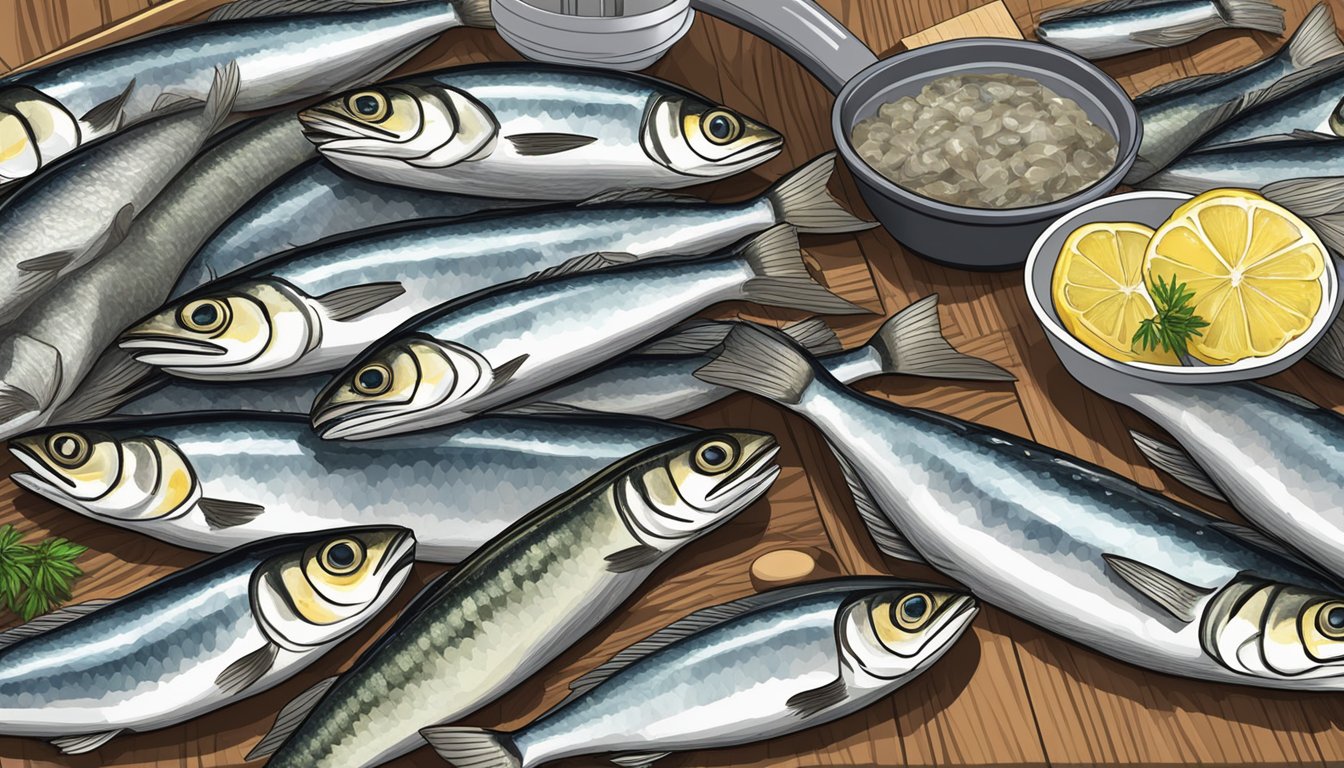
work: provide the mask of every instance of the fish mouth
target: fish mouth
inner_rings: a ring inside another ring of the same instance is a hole
[[[781,135],[759,143],[743,151],[745,157],[733,160],[736,164],[761,161],[768,158],[764,156],[772,157],[780,152],[784,144],[784,139]]]
[[[394,577],[403,570],[411,568],[415,562],[416,541],[411,531],[407,530],[400,533],[391,545],[392,551],[402,550],[396,560],[389,566],[389,578]],[[375,573],[383,567],[381,563],[379,568],[375,569]]]
[[[745,484],[751,483],[752,489],[766,483],[765,480],[772,482],[782,470],[773,464],[773,460],[780,451],[780,446],[774,438],[768,438],[758,456],[727,475],[706,495],[707,501],[716,501],[724,495],[737,495]]]
[[[355,403],[330,408],[311,417],[313,429],[322,440],[359,440],[376,438],[382,435],[386,429],[405,423],[412,417],[421,412],[406,413],[391,405],[371,407]],[[420,427],[425,428],[433,425],[427,422]]]
[[[304,136],[311,142],[319,146],[329,142],[344,138],[364,138],[363,134],[354,131],[345,119],[331,112],[315,108],[298,112],[298,116]]]
[[[186,354],[194,357],[200,355],[219,357],[227,354],[227,349],[220,345],[202,340],[186,339],[158,333],[127,333],[117,342],[120,349],[134,352],[141,351],[133,356],[137,361],[152,365],[166,364],[171,366],[172,361],[157,361],[151,360],[158,354]]]
[[[38,472],[15,472],[10,475],[10,480],[16,485],[47,500],[64,508],[82,512],[83,510],[75,498],[65,493],[57,486]]]
[[[967,627],[979,612],[979,605],[976,599],[971,594],[963,594],[955,598],[958,602],[952,609],[945,609],[942,624],[931,636],[930,642],[938,641],[945,637],[949,639],[948,644]]]

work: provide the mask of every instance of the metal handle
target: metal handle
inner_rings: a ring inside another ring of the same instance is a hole
[[[692,8],[717,17],[764,39],[800,63],[830,91],[838,94],[846,82],[859,72],[877,61],[871,50],[828,13],[810,0],[779,0],[772,2],[757,0],[692,0]]]

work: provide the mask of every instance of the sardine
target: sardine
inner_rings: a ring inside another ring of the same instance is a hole
[[[0,211],[0,324],[8,323],[55,283],[121,243],[135,219],[194,156],[228,116],[239,84],[236,65],[216,74],[211,105],[183,109],[152,119],[51,166],[25,185],[23,193],[7,198]]]
[[[120,245],[37,300],[9,327],[0,342],[0,438],[40,427],[60,408],[65,419],[81,419],[82,410],[66,403],[104,351],[125,327],[164,301],[172,284],[197,248],[239,207],[283,173],[313,155],[311,145],[304,140],[292,116],[276,114],[218,143],[180,173],[137,220]],[[81,400],[102,403],[106,390],[119,388],[148,369],[126,357],[114,359],[114,366],[99,366],[100,380],[88,382],[81,390]]]
[[[255,263],[266,257],[331,237],[393,223],[442,218],[457,218],[483,211],[523,206],[526,202],[432,192],[376,183],[339,170],[318,157],[296,169],[252,200],[199,250],[178,281],[170,298],[177,298],[206,283]]]
[[[358,175],[394,184],[473,195],[579,200],[614,190],[637,188],[671,189],[699,184],[745,171],[776,156],[784,140],[775,130],[674,85],[640,75],[526,63],[478,65],[445,70],[344,94],[300,113],[313,141],[332,162]]]
[[[446,429],[361,443],[319,440],[303,417],[205,413],[60,427],[14,439],[10,449],[29,471],[12,475],[13,482],[75,512],[193,549],[216,552],[276,535],[349,525],[394,524],[416,530],[421,560],[456,563],[528,512],[625,456],[687,433],[687,428],[650,420],[594,416],[481,418]]]
[[[224,553],[161,579],[123,597],[73,604],[0,635],[0,734],[47,738],[66,755],[93,751],[123,731],[142,732],[179,723],[269,689],[299,672],[372,619],[396,594],[410,573],[415,551],[415,536],[406,529],[385,526],[324,531],[274,539]]]
[[[510,410],[543,413],[554,406],[591,411],[620,413],[666,419],[675,418],[712,404],[734,391],[700,380],[693,373],[710,360],[725,336],[737,323],[701,321],[677,335],[653,343],[613,363],[542,392],[524,405],[510,405]],[[988,361],[959,353],[948,344],[942,334],[935,294],[916,302],[887,320],[865,345],[843,352],[838,339],[820,319],[808,320],[780,329],[815,356],[839,380],[846,384],[876,375],[907,375],[991,381],[1013,381],[1013,375]]]
[[[110,413],[116,417],[165,415],[191,413],[268,413],[306,416],[310,411],[315,397],[330,380],[330,374],[314,374],[307,376],[278,379],[265,379],[245,382],[192,380],[163,375],[143,392],[118,405]]]
[[[742,299],[814,312],[859,313],[866,311],[839,298],[815,282],[805,267],[793,227],[780,224],[736,252],[697,259],[668,259],[599,269],[488,290],[426,313],[373,345],[333,379],[314,402],[312,425],[327,439],[365,439],[456,422],[529,395],[632,349],[698,311],[719,302]]]
[[[570,684],[571,697],[523,728],[502,734],[477,728],[444,726],[425,729],[423,735],[456,768],[528,768],[571,756],[619,753],[621,767],[645,768],[671,751],[711,749],[772,739],[828,722],[865,708],[909,682],[939,659],[964,632],[978,611],[975,600],[963,592],[929,584],[885,578],[843,578],[780,589],[697,611],[651,635]]]
[[[1344,141],[1338,137],[1300,132],[1281,138],[1240,142],[1186,155],[1137,185],[1142,188],[1157,189],[1197,194],[1216,188],[1230,187],[1255,190],[1279,182],[1309,178],[1344,176]]]
[[[1312,69],[1319,70],[1319,76],[1303,83],[1291,93],[1240,116],[1213,131],[1198,143],[1192,151],[1199,151],[1248,140],[1288,135],[1296,131],[1303,131],[1336,136],[1344,135],[1344,71],[1344,57],[1336,57]]]
[[[773,461],[778,449],[770,435],[752,432],[698,431],[631,456],[522,519],[453,571],[424,589],[377,644],[364,653],[348,671],[319,691],[302,694],[281,713],[276,725],[249,754],[249,760],[275,751],[269,768],[361,768],[385,762],[424,743],[418,729],[458,719],[508,691],[547,664],[616,609],[672,553],[728,520],[763,494],[780,471]]]
[[[0,182],[23,178],[77,148],[137,122],[153,112],[187,98],[205,99],[213,71],[233,62],[240,68],[240,85],[235,110],[247,113],[375,81],[409,59],[441,32],[460,25],[492,27],[488,0],[430,0],[392,3],[385,0],[238,0],[215,10],[207,22],[176,27],[116,44],[0,79]]]
[[[903,407],[849,390],[790,343],[757,327],[740,327],[731,333],[720,356],[697,374],[712,382],[759,394],[805,416],[825,434],[843,460],[860,513],[879,548],[895,558],[922,559],[968,587],[976,597],[1083,646],[1146,669],[1204,680],[1300,690],[1344,690],[1344,595],[1337,584],[1254,531],[1216,519],[1147,490],[1113,473],[1013,435],[920,409]]]
[[[1041,14],[1036,31],[1037,40],[1066,49],[1090,59],[1100,59],[1151,49],[1182,45],[1214,30],[1234,28],[1255,30],[1281,36],[1285,27],[1284,11],[1268,0],[1104,0],[1090,5],[1052,9]]]
[[[1269,103],[1320,74],[1317,69],[1336,56],[1344,55],[1344,48],[1328,5],[1321,3],[1314,7],[1287,43],[1272,56],[1230,72],[1191,77],[1155,87],[1134,99],[1143,127],[1143,133],[1136,161],[1126,176],[1125,183],[1133,186],[1161,170],[1212,131],[1251,109]]]

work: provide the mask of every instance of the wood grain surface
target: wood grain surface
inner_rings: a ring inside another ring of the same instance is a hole
[[[937,666],[887,699],[851,717],[783,739],[728,750],[671,756],[658,766],[997,765],[1344,765],[1344,696],[1292,694],[1175,679],[1113,661],[988,607],[968,634]],[[855,237],[805,238],[804,244],[829,285],[876,314],[838,319],[833,324],[848,346],[859,344],[888,316],[928,293],[938,293],[946,336],[961,350],[990,359],[1018,376],[1015,384],[966,384],[889,377],[862,383],[863,391],[1006,430],[1086,459],[1215,514],[1236,518],[1227,507],[1179,487],[1146,465],[1126,435],[1130,427],[1158,434],[1155,425],[1088,392],[1062,369],[1028,307],[1019,272],[973,273],[944,268],[913,256],[880,229]],[[564,696],[568,682],[629,643],[697,608],[753,592],[750,566],[758,556],[779,549],[803,550],[817,558],[818,573],[885,573],[941,580],[937,573],[881,557],[860,525],[829,449],[812,426],[758,399],[737,395],[686,420],[699,426],[759,428],[780,436],[785,470],[768,496],[711,537],[674,557],[619,612],[525,685],[467,719],[471,724],[518,726]],[[792,60],[760,40],[703,15],[650,74],[688,86],[779,129],[788,138],[784,155],[750,173],[703,191],[715,199],[744,198],[834,144],[829,125],[832,97]],[[392,618],[390,613],[278,689],[176,727],[117,738],[94,754],[65,758],[40,741],[0,738],[0,766],[238,766],[283,704],[317,680],[346,667]],[[72,40],[76,51],[198,16],[215,0],[171,0],[152,8],[147,0],[0,0],[0,71],[39,59]],[[71,514],[20,491],[0,480],[0,520],[34,533],[53,532],[89,546],[75,600],[122,595],[204,556]],[[1101,65],[1133,93],[1178,77],[1225,70],[1256,60],[1283,42],[1271,36],[1230,31],[1205,35],[1191,45],[1108,60]],[[981,0],[821,0],[823,5],[882,56],[902,39],[972,8]],[[405,71],[518,57],[494,32],[455,29],[416,58]],[[1344,413],[1344,386],[1306,362],[1267,382]],[[1026,36],[1050,0],[1004,0]],[[729,305],[717,313],[781,323],[799,318],[790,313]],[[842,169],[833,187],[854,211],[867,213],[851,179]],[[395,608],[441,569],[420,564]],[[1310,7],[1308,0],[1279,0],[1293,29]],[[442,766],[427,749],[394,762],[399,766]],[[0,474],[17,468],[6,458]]]

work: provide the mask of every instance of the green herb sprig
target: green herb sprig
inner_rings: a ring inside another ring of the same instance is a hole
[[[47,539],[35,544],[21,543],[22,535],[11,525],[0,526],[0,601],[25,622],[47,612],[71,598],[71,587],[84,572],[73,562],[88,549],[59,537]]]
[[[1194,315],[1194,308],[1190,303],[1194,296],[1194,291],[1187,291],[1185,282],[1178,284],[1173,274],[1169,283],[1158,277],[1155,285],[1149,286],[1156,310],[1156,315],[1141,322],[1132,339],[1132,344],[1140,350],[1157,349],[1174,352],[1177,356],[1185,356],[1188,352],[1188,343],[1194,337],[1203,335],[1200,329],[1210,325],[1199,316]]]

